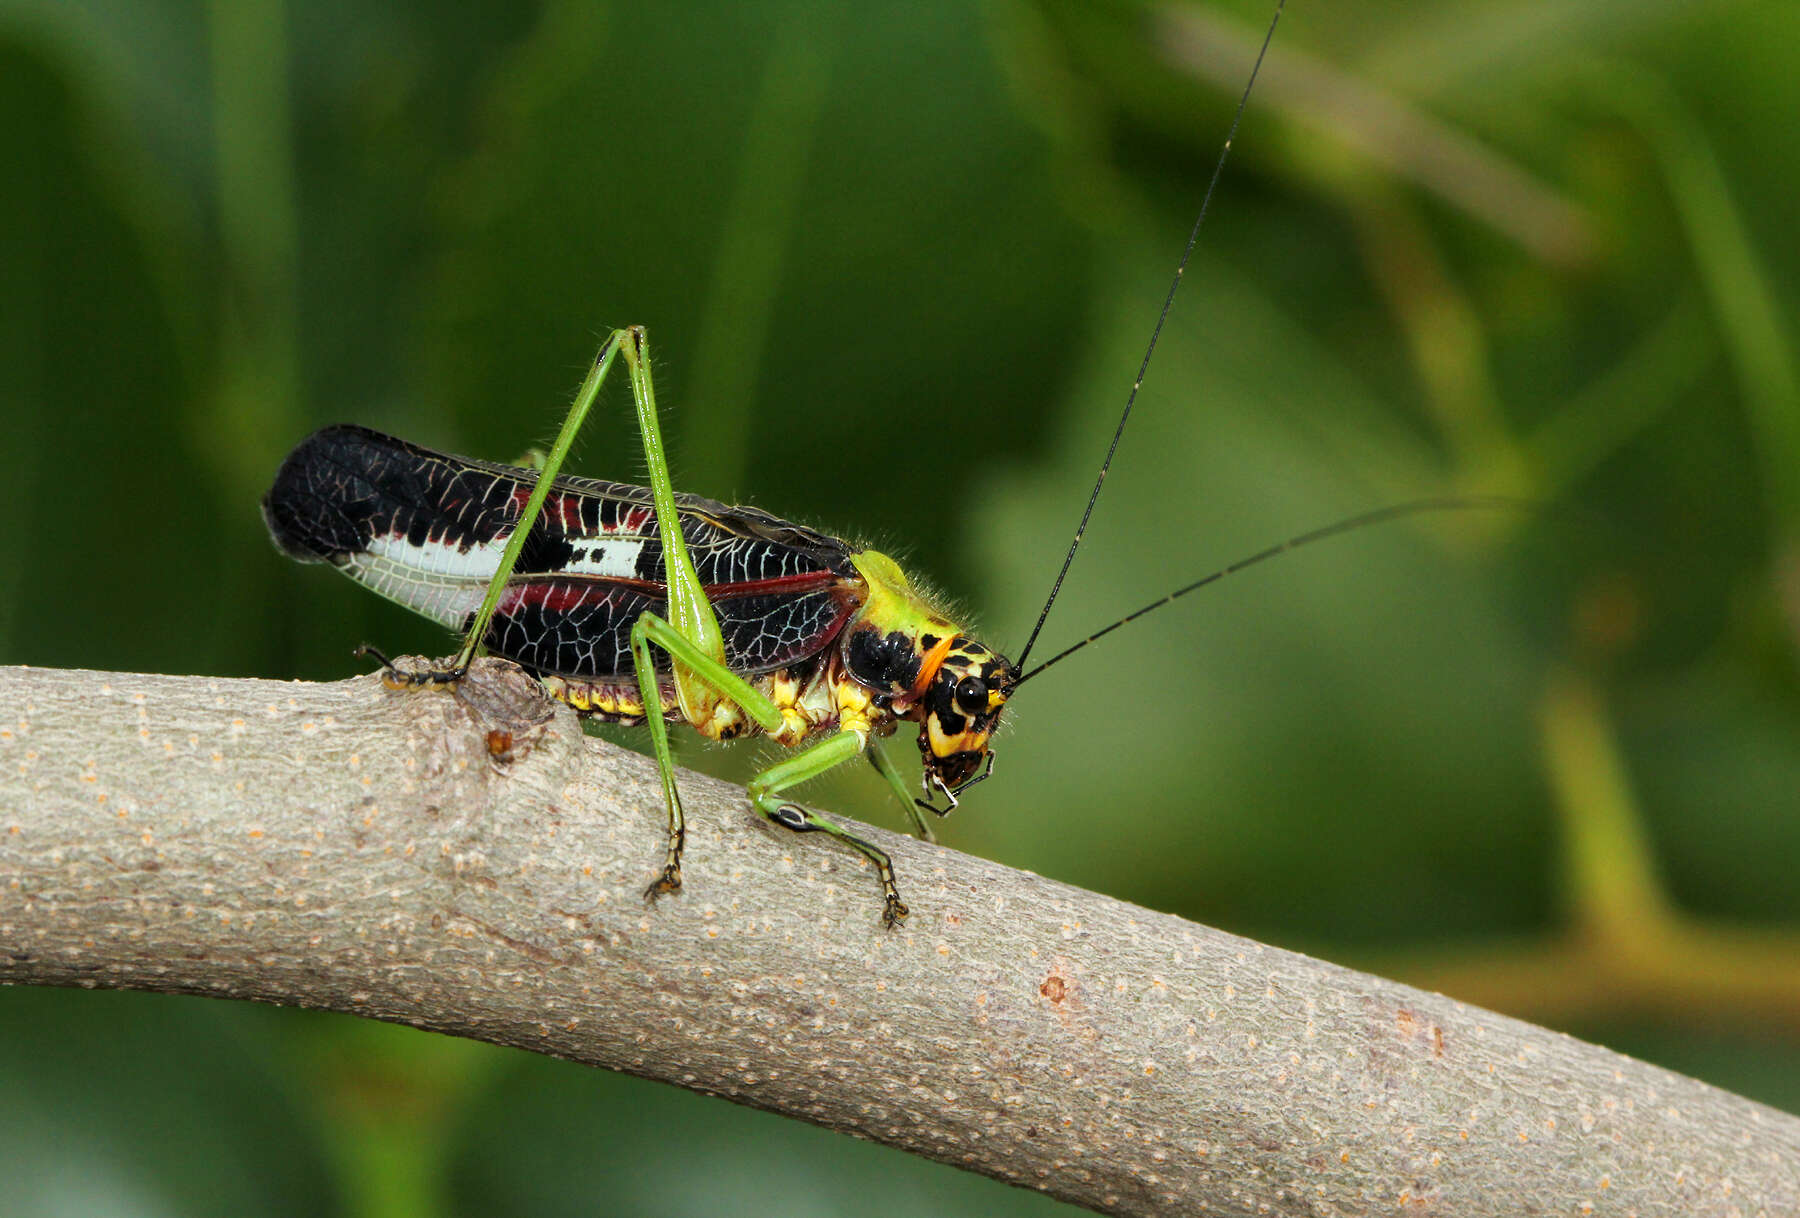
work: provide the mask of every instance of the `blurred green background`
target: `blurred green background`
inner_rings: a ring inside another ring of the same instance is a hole
[[[1501,492],[1542,506],[1374,528],[1259,568],[1121,632],[1020,694],[994,775],[940,831],[952,846],[1549,1023],[1795,1111],[1800,1102],[1800,426],[1797,7],[1789,3],[1292,0],[1084,552],[1044,641],[1052,649],[1202,572],[1339,516],[1427,494]],[[329,680],[355,673],[354,643],[441,655],[451,640],[328,573],[277,559],[256,505],[283,452],[317,425],[353,420],[467,454],[507,460],[548,439],[603,332],[648,324],[678,484],[888,547],[968,614],[990,644],[1017,651],[1068,539],[1197,203],[1270,5],[914,0],[827,5],[0,0],[0,420],[0,662]],[[1032,1212],[1051,1202],[868,1145],[620,1076],[344,1018],[144,994],[0,991],[0,1175],[19,1214],[760,1214]],[[642,455],[618,393],[577,449],[579,471],[635,479]],[[858,767],[812,792],[820,805],[898,825],[878,780]],[[763,754],[688,746],[690,763],[742,777]]]

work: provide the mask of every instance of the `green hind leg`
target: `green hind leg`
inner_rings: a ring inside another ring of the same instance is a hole
[[[420,680],[460,680],[477,650],[557,474],[615,358],[625,359],[644,445],[667,580],[667,618],[645,612],[633,625],[630,636],[634,670],[669,813],[669,834],[663,870],[646,894],[649,898],[678,890],[685,828],[652,646],[667,653],[682,717],[701,722],[723,700],[734,702],[768,732],[778,729],[784,720],[779,707],[726,666],[722,633],[684,541],[658,423],[646,336],[642,327],[630,327],[608,336],[580,389],[542,467],[451,670]],[[846,730],[752,779],[749,790],[753,806],[767,819],[799,832],[822,831],[843,840],[875,863],[885,896],[884,920],[892,927],[906,916],[887,854],[849,831],[805,809],[774,799],[777,793],[843,763],[865,747],[863,736]]]
[[[550,451],[542,457],[539,476],[510,536],[462,647],[453,663],[452,672],[459,676],[465,672],[484,637],[503,591],[513,572],[531,529],[537,520],[550,490],[615,358],[619,354],[625,331],[615,331],[605,342],[580,387]]]
[[[774,703],[726,666],[723,635],[685,543],[660,433],[646,334],[634,326],[610,337],[626,363],[646,458],[667,583],[667,618],[644,612],[633,625],[631,639],[635,675],[646,712],[667,806],[669,829],[664,867],[645,895],[650,899],[680,889],[680,858],[685,839],[685,824],[675,780],[673,754],[661,716],[660,682],[651,650],[652,645],[667,653],[681,715],[691,723],[705,723],[722,700],[736,703],[767,732],[780,728],[784,717]]]
[[[651,648],[653,644],[668,653],[675,664],[688,666],[731,701],[744,708],[765,730],[775,731],[782,723],[782,713],[767,697],[723,665],[708,657],[666,620],[646,611],[634,622],[630,635],[635,674],[644,703],[653,752],[657,760],[668,813],[668,838],[663,870],[645,893],[649,900],[681,888],[680,858],[685,841],[685,824],[674,772],[674,759],[661,709],[660,683]]]
[[[610,333],[584,380],[549,452],[543,456],[539,476],[510,536],[450,672],[433,677],[438,680],[460,678],[479,647],[550,490],[615,358],[624,358],[649,468],[652,493],[668,578],[668,618],[682,636],[724,669],[723,637],[683,538],[658,424],[646,335],[641,327],[631,327]],[[675,674],[685,713],[717,696],[716,686],[677,664]]]
[[[903,776],[877,744],[870,742],[866,754],[871,764],[887,783],[913,822],[915,836],[927,842],[936,844],[935,833],[921,815],[917,799]]]
[[[462,645],[448,668],[414,672],[399,672],[384,654],[365,645],[357,654],[368,654],[382,663],[391,682],[406,686],[453,683],[462,680],[486,633],[499,600],[515,568],[531,528],[539,516],[550,489],[620,349],[627,331],[615,331],[604,343],[576,395],[550,451],[532,464],[541,472],[511,534]]]

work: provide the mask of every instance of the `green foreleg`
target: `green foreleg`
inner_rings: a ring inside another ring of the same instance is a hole
[[[921,815],[916,798],[908,786],[904,777],[880,748],[871,741],[866,751],[869,761],[879,774],[886,780],[913,822],[915,835],[927,842],[936,843],[935,833]]]
[[[845,730],[752,778],[746,789],[757,812],[774,823],[797,832],[821,831],[841,840],[867,857],[875,866],[884,896],[883,921],[890,927],[898,925],[909,913],[898,892],[891,861],[885,852],[845,828],[808,809],[776,798],[779,793],[817,776],[856,756],[868,746],[862,733]]]

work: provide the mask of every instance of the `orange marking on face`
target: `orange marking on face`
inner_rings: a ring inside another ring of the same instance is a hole
[[[908,692],[908,697],[915,699],[921,697],[928,688],[956,642],[956,636],[952,635],[944,638],[926,654],[923,659],[918,677]]]

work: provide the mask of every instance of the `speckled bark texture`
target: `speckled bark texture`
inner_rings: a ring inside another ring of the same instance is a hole
[[[330,685],[0,668],[0,981],[155,989],[333,1009],[501,1043],[653,1077],[880,1141],[1119,1214],[1800,1214],[1800,1119],[1552,1032],[943,849],[869,829],[893,854],[912,917],[901,931],[884,931],[870,869],[851,852],[758,823],[735,788],[685,774],[690,831],[684,892],[647,908],[641,895],[660,859],[663,812],[654,766],[646,759],[589,740],[510,666],[484,662],[464,689],[393,692],[372,677]]]

